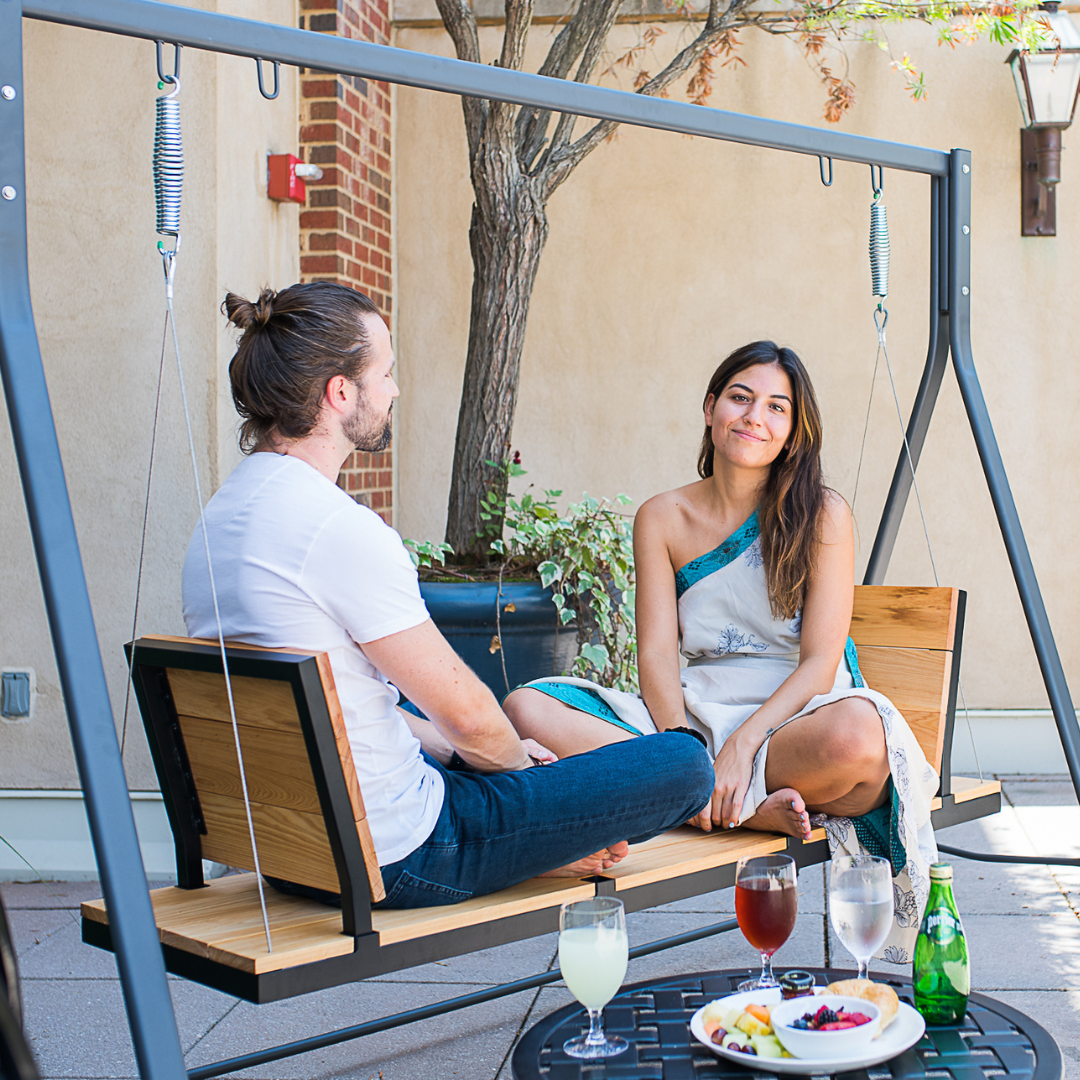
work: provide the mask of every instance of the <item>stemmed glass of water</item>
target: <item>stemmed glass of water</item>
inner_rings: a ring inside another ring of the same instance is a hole
[[[858,962],[858,978],[867,978],[869,960],[884,943],[891,927],[893,915],[892,869],[888,859],[861,854],[835,858],[832,862],[830,886],[830,907],[831,923],[841,942]]]
[[[628,942],[622,900],[609,897],[596,897],[562,905],[560,916],[559,961],[563,979],[574,996],[588,1011],[590,1026],[588,1034],[565,1041],[563,1050],[572,1057],[591,1059],[607,1058],[625,1051],[629,1044],[622,1037],[605,1035],[602,1009],[616,993],[625,976],[628,960]]]

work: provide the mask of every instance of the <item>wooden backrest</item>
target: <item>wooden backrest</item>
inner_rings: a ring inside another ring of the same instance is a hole
[[[261,873],[345,896],[351,890],[342,877],[351,861],[366,878],[372,901],[385,896],[328,656],[229,644],[227,651],[234,705]],[[218,646],[213,642],[147,635],[135,645],[136,686],[166,800],[195,807],[200,857],[253,871],[254,867],[237,752]],[[180,777],[169,766],[169,757],[181,760]],[[180,804],[169,817],[184,815]]]
[[[951,734],[951,722],[955,704],[965,594],[956,588],[930,587],[856,586],[850,634],[858,650],[859,665],[868,686],[888,696],[904,716],[916,736],[928,761],[940,772],[949,770],[944,751]]]

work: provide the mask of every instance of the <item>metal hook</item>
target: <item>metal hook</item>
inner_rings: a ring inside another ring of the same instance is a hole
[[[257,69],[259,91],[266,100],[273,100],[277,98],[280,90],[279,77],[279,61],[273,61],[274,84],[273,94],[267,93],[264,85],[262,63],[262,58],[255,57]]]
[[[879,165],[870,164],[872,189],[875,198],[880,197],[883,192],[883,166]],[[875,168],[877,171],[875,180]]]
[[[830,156],[829,158],[819,155],[819,170],[821,181],[825,187],[830,187],[833,183],[833,160]],[[828,174],[828,180],[825,179],[825,162],[827,159],[829,167]]]
[[[173,249],[167,249],[163,241],[158,241],[157,248],[162,258],[166,289],[166,296],[170,301],[174,296],[175,261],[181,245],[181,235],[176,234]]]
[[[178,82],[182,45],[174,44],[173,74],[169,76],[164,73],[162,50],[164,42],[158,39],[155,43],[156,49],[156,61],[158,80],[163,84]]]
[[[181,83],[177,76],[169,76],[167,81],[172,83],[172,88],[164,97],[168,99],[176,97],[179,93],[181,89]]]

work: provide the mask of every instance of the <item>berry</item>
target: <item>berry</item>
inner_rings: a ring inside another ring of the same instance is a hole
[[[718,1045],[722,1045],[723,1040],[727,1034],[726,1030],[721,1027],[716,1029],[711,1036],[712,1042]]]
[[[825,1024],[837,1022],[838,1017],[834,1011],[823,1005],[814,1015],[811,1022],[811,1027],[816,1030],[820,1030]]]

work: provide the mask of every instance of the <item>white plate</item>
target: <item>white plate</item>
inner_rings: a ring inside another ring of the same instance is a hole
[[[695,1038],[718,1056],[744,1065],[780,1074],[815,1075],[861,1069],[887,1061],[915,1045],[925,1033],[925,1022],[921,1014],[902,1001],[896,1018],[883,1034],[866,1048],[861,1048],[852,1056],[825,1058],[763,1058],[722,1048],[711,1042],[702,1025],[704,1006],[695,1013],[690,1022],[690,1029]],[[721,999],[733,1008],[744,1008],[748,1004],[773,1005],[781,1000],[780,990],[776,988],[734,994]],[[816,993],[824,988],[818,987]]]

